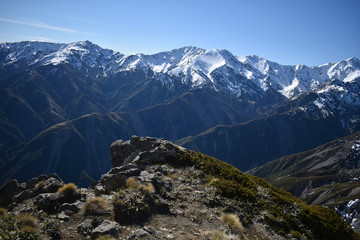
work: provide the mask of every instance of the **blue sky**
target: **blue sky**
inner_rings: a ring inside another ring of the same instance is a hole
[[[89,40],[105,48],[109,48],[126,54],[139,53],[151,54],[185,46],[195,46],[207,49],[226,49],[238,56],[255,54],[282,64],[305,64],[309,66],[338,61],[354,56],[360,58],[360,0],[354,0],[240,0],[224,0],[220,1],[186,0],[177,1],[165,0],[123,0],[114,1],[46,0],[42,1],[32,0],[0,0],[0,42],[10,42],[28,40],[33,40],[59,42],[71,42],[83,40]]]

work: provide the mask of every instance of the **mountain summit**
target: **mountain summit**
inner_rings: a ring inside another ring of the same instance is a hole
[[[360,129],[360,61],[356,58],[310,67],[303,65],[289,66],[279,64],[257,56],[238,57],[226,50],[209,50],[193,47],[185,47],[151,55],[138,54],[126,55],[101,47],[88,41],[81,41],[67,44],[34,42],[0,43],[0,183],[15,177],[23,181],[43,173],[57,172],[64,181],[79,182],[84,175],[95,179],[102,173],[110,169],[108,145],[116,139],[128,139],[133,135],[165,138],[180,143],[189,148],[198,150],[230,163],[244,171],[279,157],[313,148],[339,137],[347,135]]]
[[[360,76],[360,60],[354,57],[340,62],[311,67],[304,65],[289,66],[276,63],[254,55],[238,57],[226,50],[207,50],[195,47],[185,47],[151,55],[138,54],[128,55],[102,48],[88,41],[82,41],[66,44],[39,42],[0,43],[0,49],[1,62],[6,66],[13,64],[20,66],[22,62],[32,66],[66,63],[70,63],[79,69],[86,67],[99,69],[102,76],[113,75],[123,71],[132,70],[151,71],[166,83],[171,84],[176,80],[191,88],[196,88],[207,86],[239,96],[245,93],[256,94],[256,87],[266,91],[272,88],[288,98],[297,97],[301,93],[316,89],[321,92],[321,84],[335,80],[346,82],[351,82]]]

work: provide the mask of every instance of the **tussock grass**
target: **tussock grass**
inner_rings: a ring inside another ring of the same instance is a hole
[[[228,240],[229,238],[226,234],[220,231],[216,230],[213,230],[205,232],[205,238],[209,240]]]
[[[93,198],[86,202],[83,209],[85,215],[101,215],[107,212],[108,211],[110,206],[109,205],[103,197],[95,197],[97,198]]]
[[[17,217],[16,220],[21,232],[34,235],[38,233],[38,223],[37,219],[33,216],[29,214],[25,214],[27,215],[22,215]]]
[[[155,192],[155,189],[152,183],[146,182],[145,184],[141,184],[133,177],[131,177],[126,180],[126,188],[130,190],[139,190],[144,193],[149,194],[151,194]]]
[[[67,195],[71,195],[75,193],[76,193],[77,187],[74,183],[70,183],[66,184],[62,187],[58,189],[58,193],[61,194]]]
[[[25,214],[27,215],[22,215],[17,217],[17,219],[16,219],[18,224],[25,227],[25,226],[36,227],[37,227],[37,221],[35,217],[29,214]]]
[[[223,223],[228,225],[232,231],[233,232],[238,234],[242,234],[244,230],[243,226],[239,219],[236,215],[232,214],[222,214],[220,218]]]
[[[155,192],[155,189],[152,183],[147,182],[147,183],[144,184],[146,185],[142,185],[139,187],[140,191],[144,192],[145,193],[151,194]]]
[[[40,181],[35,185],[35,189],[40,190],[44,188],[46,181],[45,180],[41,180],[43,181]]]
[[[135,190],[139,188],[139,184],[138,181],[133,177],[131,177],[127,179],[126,182],[126,188]]]

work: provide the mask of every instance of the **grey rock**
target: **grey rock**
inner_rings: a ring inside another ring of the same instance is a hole
[[[155,175],[156,174],[151,174],[145,170],[140,173],[140,178],[141,180],[150,182],[154,179]]]
[[[139,229],[137,230],[136,230],[134,234],[130,236],[130,239],[139,239],[144,238],[151,235],[150,234],[150,233],[143,229]]]
[[[41,181],[46,181],[51,178],[58,180],[60,182],[62,182],[62,186],[64,184],[57,174],[55,173],[51,173],[53,174],[45,175],[41,175],[37,177],[31,179],[26,182],[25,185],[26,189],[30,189],[35,188],[35,185]]]
[[[85,220],[83,223],[82,223],[77,226],[77,231],[80,233],[84,235],[87,235],[91,233],[95,227],[93,221],[90,219]]]
[[[141,137],[133,136],[131,140],[126,141],[118,140],[112,143],[110,148],[111,154],[111,158],[112,166],[116,167],[124,165],[131,163],[136,163],[137,165],[144,164],[150,164],[163,162],[169,157],[178,155],[176,154],[187,150],[183,148],[163,139],[152,138],[148,137]]]
[[[84,205],[84,203],[80,201],[78,201],[74,203],[64,203],[64,204],[60,206],[59,211],[66,213],[68,215],[70,215],[79,212]]]
[[[29,190],[25,190],[18,194],[14,196],[13,200],[16,202],[21,202],[30,198],[37,196],[39,193],[40,192],[34,189],[27,189]]]
[[[48,176],[43,174],[44,175],[41,175],[37,177],[35,177],[27,181],[25,184],[26,189],[30,189],[35,188],[35,185],[41,181],[45,180],[49,177]]]
[[[125,186],[126,179],[132,176],[138,176],[141,172],[139,168],[135,167],[136,168],[129,168],[131,169],[125,168],[120,168],[112,169],[107,173],[102,175],[100,181],[101,185],[105,188],[105,193],[110,193],[111,191],[115,191],[119,188]],[[121,169],[122,171],[119,170]]]
[[[163,165],[158,167],[154,170],[156,171],[164,174],[168,174],[174,171],[175,170],[171,169],[165,165]]]
[[[105,190],[105,192],[109,194],[112,191],[114,191],[123,186],[125,186],[125,184],[127,177],[124,175],[120,173],[112,174],[107,174],[109,173],[102,175],[100,181],[103,186]]]
[[[25,190],[24,186],[21,186],[18,182],[17,180],[11,180],[11,181],[7,183],[0,187],[0,207],[6,207],[13,202],[13,197],[18,194],[22,191]]]
[[[61,187],[65,184],[60,180],[53,177],[51,177],[47,179],[45,183],[45,186],[43,187],[43,191],[48,193],[55,192]]]
[[[143,228],[144,230],[151,234],[156,234],[156,230],[154,229],[150,226],[147,226]]]
[[[119,232],[119,224],[115,222],[107,220],[104,220],[103,222],[92,231],[91,235],[95,238],[100,235],[110,235],[116,237],[118,236]]]
[[[39,207],[38,208],[44,211],[49,213],[53,213],[58,212],[60,206],[64,204],[65,203],[73,203],[81,199],[81,194],[77,193],[70,194],[68,195],[64,194],[52,193],[44,193],[38,195],[35,200],[35,204]]]
[[[69,216],[67,215],[63,212],[62,211],[59,215],[58,213],[58,217],[60,220],[67,221],[69,220]]]
[[[55,193],[42,193],[44,194],[39,194],[36,199],[35,202],[39,209],[44,211],[47,212],[54,212],[55,210],[56,203],[58,200],[58,195]]]
[[[94,188],[94,192],[96,196],[98,196],[102,194],[105,194],[106,193],[106,189],[105,188],[102,184],[97,184]]]

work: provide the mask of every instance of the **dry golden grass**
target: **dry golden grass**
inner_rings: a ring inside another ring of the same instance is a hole
[[[139,184],[137,180],[133,177],[131,177],[127,179],[126,182],[126,186],[128,189],[132,189],[135,190],[139,188]]]
[[[16,220],[18,224],[24,227],[27,226],[31,227],[35,227],[36,229],[37,225],[37,219],[33,216],[29,214],[24,215],[18,216]]]
[[[95,197],[97,198],[93,198],[86,202],[83,209],[85,215],[100,215],[108,212],[110,206],[109,205],[103,197]]]
[[[41,180],[43,181],[39,181],[35,186],[35,189],[39,189],[37,190],[44,188],[46,181],[45,180]]]
[[[38,229],[35,227],[29,226],[25,226],[21,228],[21,231],[25,233],[29,233],[34,235],[38,233]]]
[[[77,189],[77,186],[73,183],[70,183],[66,184],[62,187],[58,189],[58,193],[60,193],[66,195],[70,195],[75,193]]]
[[[141,191],[145,193],[151,194],[155,192],[155,189],[152,183],[147,182],[147,183],[144,184],[146,185],[141,185],[140,188]]]
[[[233,232],[238,234],[242,234],[244,230],[243,226],[239,219],[236,215],[232,214],[222,214],[220,218],[223,223],[228,225]]]

